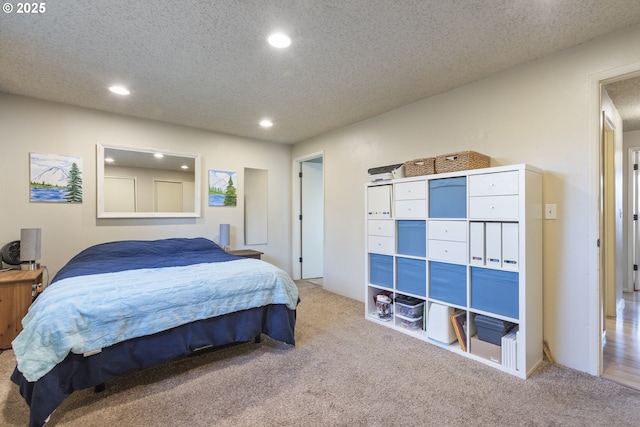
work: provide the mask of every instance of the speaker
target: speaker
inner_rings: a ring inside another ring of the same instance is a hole
[[[20,252],[21,270],[31,270],[39,268],[39,261],[41,257],[41,228],[27,228],[25,229],[21,229]]]

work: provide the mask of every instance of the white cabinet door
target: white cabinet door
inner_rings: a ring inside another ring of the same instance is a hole
[[[518,194],[518,171],[509,171],[507,172],[491,173],[487,174],[471,175],[469,178],[469,196],[481,196],[504,195],[509,195]]]

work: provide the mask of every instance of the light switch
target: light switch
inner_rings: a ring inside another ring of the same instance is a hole
[[[557,218],[556,214],[557,206],[556,204],[545,204],[545,219],[551,219],[555,220]]]

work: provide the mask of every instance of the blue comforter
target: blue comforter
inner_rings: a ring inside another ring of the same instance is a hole
[[[80,354],[97,350],[129,339],[152,334],[194,321],[270,304],[284,304],[295,310],[298,300],[297,286],[283,270],[260,260],[239,258],[226,253],[213,243],[205,239],[169,239],[158,241],[135,241],[115,242],[94,246],[78,254],[57,274],[54,280],[36,300],[23,320],[23,330],[12,344],[19,370],[28,381],[36,381],[48,372],[70,352]]]

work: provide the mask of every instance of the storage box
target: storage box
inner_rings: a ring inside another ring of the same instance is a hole
[[[454,308],[439,304],[431,303],[429,307],[429,311],[427,327],[427,334],[429,338],[443,343],[450,344],[456,341],[457,337],[453,328],[450,316],[455,310]]]
[[[429,218],[466,218],[467,204],[466,177],[448,178],[436,179],[429,181]]]
[[[488,269],[476,267],[472,267],[471,272],[471,306],[472,308],[489,312],[516,319],[519,317],[519,278],[518,273],[514,272]]]
[[[420,158],[405,162],[404,166],[405,172],[405,176],[408,177],[418,176],[431,174],[435,173],[435,157],[429,157],[427,158]]]
[[[369,283],[387,287],[389,288],[393,288],[393,256],[374,254],[369,254]]]
[[[397,257],[397,291],[407,293],[419,296],[426,296],[426,262],[423,260]]]
[[[437,173],[451,172],[475,169],[486,168],[490,166],[490,159],[488,156],[472,151],[462,151],[460,152],[447,154],[436,156],[435,165],[435,169]]]
[[[414,297],[406,296],[397,296],[395,300],[396,310],[396,314],[403,316],[407,318],[417,318],[422,316],[424,308],[424,301],[420,299]]]
[[[479,356],[486,359],[498,364],[502,364],[502,350],[500,345],[496,345],[491,343],[480,340],[477,335],[470,338],[470,352],[475,355]]]
[[[466,273],[467,269],[465,265],[452,264],[437,262],[430,262],[430,298],[436,299],[445,302],[462,306],[466,306],[467,302],[467,277]]]
[[[422,257],[426,257],[426,222],[423,220],[399,220],[397,223],[397,253],[402,254]]]
[[[487,342],[500,346],[502,337],[516,325],[509,322],[478,314],[475,317],[475,323],[477,331],[477,335],[478,339]]]
[[[410,318],[406,318],[396,315],[396,319],[397,319],[399,325],[408,329],[421,329],[422,327],[423,322],[423,318],[421,315],[420,317],[416,319]]]

